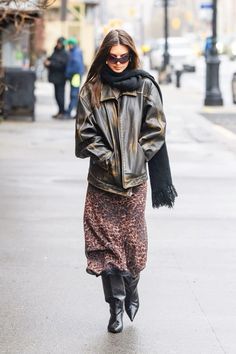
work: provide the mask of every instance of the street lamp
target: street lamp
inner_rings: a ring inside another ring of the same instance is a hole
[[[166,69],[169,64],[170,57],[168,49],[169,49],[168,46],[169,26],[168,23],[168,1],[170,0],[164,0],[164,35],[165,41],[163,57],[164,63],[164,67],[165,71]]]
[[[171,0],[162,0],[162,3],[164,7],[164,36],[165,40],[164,45],[163,60],[163,64],[160,73],[159,79],[160,83],[165,83],[167,84],[171,82],[171,76],[169,62],[170,64],[170,58],[168,42],[169,31],[168,16],[168,11],[169,1]]]
[[[212,26],[212,43],[209,54],[206,54],[206,91],[204,104],[207,106],[223,106],[223,101],[221,93],[219,86],[219,66],[220,62],[216,45],[217,41],[217,0],[212,0],[213,11]]]

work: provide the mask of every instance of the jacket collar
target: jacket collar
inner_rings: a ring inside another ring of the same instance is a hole
[[[116,96],[113,90],[109,85],[103,84],[102,83],[101,95],[100,102],[106,101],[109,100],[116,100],[117,98],[117,94]],[[121,96],[125,95],[130,96],[137,96],[137,92],[136,90],[134,91],[128,91],[120,92],[118,98]]]

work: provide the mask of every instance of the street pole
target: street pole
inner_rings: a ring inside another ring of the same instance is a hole
[[[66,21],[67,13],[67,0],[61,0],[61,8],[60,17],[62,22],[65,22]]]
[[[164,6],[164,38],[165,40],[164,45],[163,60],[163,64],[160,73],[159,78],[159,82],[165,84],[167,84],[171,82],[171,78],[170,65],[169,66],[170,60],[169,50],[168,41],[169,32],[168,15],[168,10],[169,0],[162,0],[162,2]]]
[[[163,5],[164,5],[164,37],[165,39],[163,57],[163,63],[159,74],[159,78],[158,79],[160,83],[165,84],[169,84],[171,81],[170,62],[170,58],[168,42],[169,31],[168,14],[168,10],[169,0],[161,0]]]
[[[100,0],[100,16],[102,25],[106,25],[108,20],[107,11],[107,0]]]
[[[61,22],[61,34],[66,37],[67,35],[67,27],[66,23],[67,15],[67,0],[61,0],[60,18]]]
[[[206,91],[204,103],[207,106],[223,106],[223,101],[219,85],[219,69],[220,61],[216,45],[217,41],[217,0],[212,0],[213,11],[212,26],[212,44],[210,50],[209,55],[206,55]]]
[[[169,61],[170,57],[168,49],[169,49],[168,46],[169,26],[168,23],[168,0],[164,0],[164,34],[165,42],[163,58],[164,63],[164,67],[165,71],[168,65],[169,65]]]

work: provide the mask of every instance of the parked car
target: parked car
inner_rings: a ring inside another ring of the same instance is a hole
[[[183,37],[168,37],[168,51],[170,55],[170,63],[171,67],[175,70],[180,69],[185,71],[194,72],[196,71],[196,57],[194,54],[192,43],[187,39]],[[150,52],[150,61],[151,69],[155,70],[160,70],[163,65],[163,56],[165,45],[165,38],[160,38],[154,43]]]

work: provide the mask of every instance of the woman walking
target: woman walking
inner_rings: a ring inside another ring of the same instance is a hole
[[[125,310],[132,322],[139,308],[139,300],[137,287],[141,271],[145,268],[147,256],[147,235],[145,219],[145,209],[147,186],[147,178],[146,163],[148,162],[152,194],[152,200],[154,208],[164,205],[171,207],[177,194],[172,184],[167,152],[165,144],[165,128],[166,124],[162,106],[161,92],[153,77],[144,71],[138,69],[140,64],[136,48],[132,38],[124,30],[112,30],[107,34],[98,50],[94,60],[88,73],[87,79],[80,93],[76,121],[76,156],[82,158],[90,157],[90,164],[88,176],[88,186],[84,214],[85,247],[87,260],[87,273],[102,277],[105,300],[110,306],[110,319],[108,325],[108,332],[119,333],[123,328],[123,314]]]

